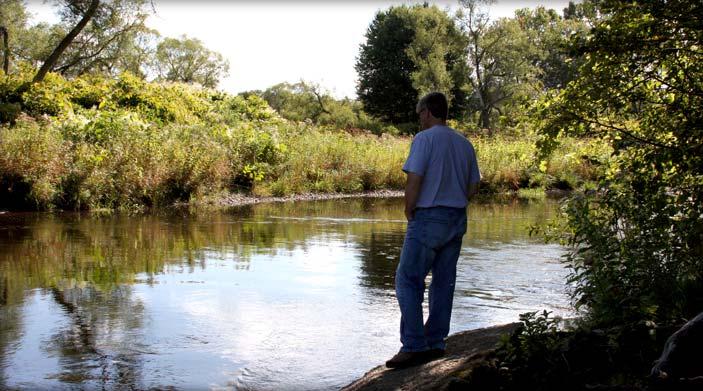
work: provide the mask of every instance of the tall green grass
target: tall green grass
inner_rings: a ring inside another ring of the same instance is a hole
[[[293,193],[322,192],[327,193],[332,192],[351,193],[381,189],[401,189],[404,184],[404,175],[401,169],[409,145],[408,140],[385,135],[380,137],[369,134],[354,135],[341,131],[322,128],[312,128],[302,134],[290,135],[285,139],[289,152],[286,159],[277,168],[278,175],[270,181],[257,186],[256,193],[264,195],[285,195]]]
[[[587,187],[605,173],[611,152],[611,148],[601,141],[586,139],[566,138],[561,140],[561,144],[553,154],[545,159],[539,158],[536,146],[536,138],[528,133],[520,137],[514,136],[507,137],[499,135],[491,137],[476,137],[472,139],[482,173],[482,186],[485,192],[515,191],[519,189],[535,188],[569,190]]]

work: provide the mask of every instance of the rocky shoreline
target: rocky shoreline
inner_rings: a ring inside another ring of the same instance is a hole
[[[186,204],[191,206],[206,205],[212,205],[220,207],[233,207],[258,204],[263,203],[271,203],[301,201],[313,201],[357,198],[397,198],[405,196],[403,190],[376,190],[366,192],[346,194],[344,193],[310,193],[298,194],[281,197],[275,197],[271,196],[265,197],[250,195],[239,193],[231,193],[212,199],[208,199],[204,201]]]
[[[486,356],[495,350],[503,335],[512,334],[522,323],[511,323],[509,324],[461,332],[448,336],[446,355],[442,358],[419,366],[403,369],[388,369],[383,364],[371,370],[354,382],[341,389],[344,391],[370,391],[393,390],[444,390],[449,389],[458,381],[479,364],[483,363]]]
[[[392,190],[383,189],[379,190],[369,191],[358,193],[310,193],[296,194],[278,197],[272,196],[258,196],[240,193],[227,193],[227,194],[193,202],[177,203],[173,206],[199,206],[234,207],[266,203],[292,202],[299,201],[316,201],[342,199],[371,198],[401,198],[405,195],[403,190]],[[546,190],[544,195],[548,198],[558,199],[566,196],[570,192],[558,190]],[[479,202],[502,196],[507,197],[517,197],[517,193],[499,193],[479,196]]]
[[[577,329],[550,334],[551,342],[543,337],[547,334],[532,334],[530,357],[515,343],[516,332],[524,323],[514,323],[452,334],[447,340],[447,354],[443,358],[418,366],[397,370],[389,369],[382,365],[376,367],[354,382],[344,387],[343,391],[424,390],[518,390],[529,389],[562,390],[639,391],[698,391],[703,389],[703,364],[700,359],[700,347],[703,340],[703,311],[681,327],[677,326],[654,328],[641,324],[593,330]],[[504,366],[495,354],[504,335],[512,336],[506,346],[521,357]]]

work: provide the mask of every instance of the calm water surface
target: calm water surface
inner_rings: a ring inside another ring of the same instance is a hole
[[[117,216],[99,217],[82,214],[0,213],[0,389],[256,389],[337,389],[389,358],[398,350],[398,311],[392,284],[405,229],[401,199],[361,199],[262,205],[223,212],[176,213],[134,217]],[[469,213],[469,228],[460,258],[451,332],[516,321],[519,313],[544,309],[566,316],[570,312],[564,283],[566,272],[559,261],[562,249],[528,236],[529,226],[552,218],[556,211],[555,202],[513,203],[473,205]]]

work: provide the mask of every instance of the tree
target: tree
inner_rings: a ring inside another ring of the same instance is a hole
[[[85,29],[71,44],[52,70],[67,76],[77,76],[91,72],[96,72],[113,76],[125,71],[138,75],[145,76],[146,67],[155,47],[158,33],[146,27],[145,22],[148,15],[146,10],[147,0],[111,0],[102,2],[92,21]],[[71,24],[73,14],[63,11],[64,26]]]
[[[66,29],[59,24],[54,25],[50,25],[46,23],[39,23],[28,28],[24,28],[19,35],[12,41],[11,50],[13,57],[18,61],[26,62],[36,68],[40,67],[45,59],[47,59],[60,40],[66,35]]]
[[[0,26],[0,35],[2,35],[3,47],[3,71],[6,75],[9,73],[10,51],[9,47],[8,30],[4,26]]]
[[[164,80],[191,83],[197,83],[206,87],[215,88],[222,77],[227,75],[229,68],[229,62],[220,54],[206,48],[200,40],[183,35],[180,39],[172,38],[166,38],[157,45],[155,67],[160,79]]]
[[[449,100],[454,102],[450,115],[456,118],[465,98],[464,89],[466,82],[466,61],[463,55],[466,41],[452,19],[443,11],[434,6],[417,6],[392,7],[376,14],[366,33],[366,42],[361,45],[359,56],[355,67],[359,76],[357,94],[367,112],[389,122],[398,123],[414,122],[416,118],[415,105],[419,96],[426,91],[437,90],[445,92]]]
[[[534,9],[520,9],[515,12],[515,18],[527,35],[530,42],[534,47],[532,51],[531,63],[537,68],[537,79],[541,82],[541,87],[545,90],[564,87],[575,78],[577,69],[583,63],[583,57],[569,49],[570,42],[577,39],[584,39],[590,27],[585,19],[576,17],[562,18],[556,11],[540,6]]]
[[[415,69],[410,75],[413,87],[417,92],[419,97],[433,91],[439,91],[446,95],[451,106],[456,94],[454,88],[464,88],[467,81],[466,76],[466,61],[464,55],[467,43],[465,37],[448,17],[446,13],[434,7],[423,7],[415,10],[415,16],[411,21],[415,35],[405,51],[407,55],[415,65]],[[462,105],[461,99],[459,99],[458,105]],[[466,98],[462,94],[461,98]]]
[[[400,123],[413,121],[414,116],[414,102],[417,98],[417,92],[413,87],[410,75],[416,70],[415,64],[407,55],[405,51],[412,41],[414,33],[411,26],[408,22],[409,7],[393,7],[386,11],[377,13],[366,33],[366,42],[361,45],[359,57],[355,66],[359,79],[357,87],[358,98],[363,104],[366,111],[392,123]]]
[[[28,18],[25,8],[20,0],[3,0],[0,4],[0,35],[2,35],[2,41],[3,71],[7,74],[10,70],[10,60],[13,55],[13,50],[15,46],[15,41],[23,35],[21,33],[24,29]]]
[[[68,9],[73,15],[81,15],[80,19],[77,23],[59,43],[52,52],[38,71],[33,80],[35,83],[43,80],[46,75],[56,63],[61,55],[67,48],[75,38],[85,27],[90,20],[95,14],[98,8],[99,0],[91,0],[87,6],[81,1],[70,1],[67,3]]]
[[[502,107],[509,103],[514,104],[534,96],[537,91],[535,87],[537,68],[528,60],[533,57],[535,49],[526,33],[515,19],[502,18],[494,23],[490,23],[486,10],[481,7],[484,3],[474,0],[462,0],[463,11],[459,17],[468,36],[468,56],[471,67],[470,81],[473,93],[472,98],[473,107],[479,114],[478,125],[492,133],[493,128],[492,117],[495,112],[503,114]]]
[[[61,22],[53,25],[42,23],[29,27],[26,26],[27,18],[26,11],[21,1],[11,0],[0,3],[0,15],[9,23],[10,51],[14,58],[45,69],[40,72],[57,72],[70,77],[92,72],[113,75],[126,71],[143,76],[155,48],[158,34],[145,26],[147,0],[107,0],[99,1],[91,17],[87,13],[94,4],[84,0],[56,1]]]
[[[317,122],[320,116],[325,113],[329,114],[328,107],[333,104],[333,98],[327,94],[323,93],[318,85],[303,81],[294,84],[286,83],[280,83],[268,88],[260,94],[263,99],[284,118],[295,121],[303,121],[307,119]]]
[[[570,246],[567,261],[572,270],[570,281],[576,286],[573,295],[578,304],[588,309],[590,318],[600,324],[628,324],[651,320],[660,325],[688,318],[698,313],[703,305],[703,106],[703,28],[703,7],[702,3],[678,0],[663,2],[654,1],[628,2],[606,0],[599,3],[599,17],[587,39],[577,43],[585,58],[578,77],[565,88],[542,102],[537,113],[543,138],[539,146],[545,152],[551,151],[562,135],[587,136],[611,141],[613,149],[612,163],[594,194],[578,194],[568,203],[563,238]]]
[[[317,84],[303,81],[294,84],[286,83],[279,83],[263,91],[253,91],[241,94],[246,95],[254,94],[261,97],[284,118],[294,121],[311,121],[317,124],[330,125],[343,129],[360,128],[378,133],[382,130],[374,119],[368,117],[358,101],[347,99],[337,100]]]
[[[589,27],[593,27],[593,24],[599,17],[597,5],[597,0],[584,0],[577,3],[570,1],[567,7],[563,9],[563,17],[567,20],[578,20],[586,23]]]

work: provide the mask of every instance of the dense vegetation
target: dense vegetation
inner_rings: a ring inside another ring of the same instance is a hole
[[[532,102],[547,91],[564,87],[575,75],[582,58],[581,54],[566,49],[570,39],[585,36],[593,15],[591,3],[572,5],[561,16],[554,10],[538,7],[534,9],[518,9],[513,18],[489,19],[485,2],[476,0],[462,0],[456,15],[449,15],[435,6],[421,5],[392,7],[378,13],[367,30],[365,43],[361,46],[356,68],[359,74],[358,95],[368,113],[395,124],[403,130],[403,123],[413,123],[417,120],[413,108],[418,97],[430,91],[442,91],[448,98],[451,106],[449,116],[490,134],[499,129],[503,131],[529,122],[525,115]]]
[[[671,1],[618,2],[602,1],[595,3],[600,16],[586,39],[573,44],[585,56],[577,78],[559,92],[544,98],[536,108],[542,136],[540,143],[542,152],[551,152],[565,135],[589,136],[606,141],[613,147],[612,163],[594,192],[574,194],[564,205],[564,219],[549,232],[570,248],[565,262],[570,269],[574,303],[583,315],[575,328],[565,332],[548,313],[523,315],[524,328],[500,349],[492,362],[475,373],[471,382],[489,384],[488,389],[699,389],[702,370],[698,356],[690,347],[673,345],[694,355],[677,354],[675,363],[663,377],[649,377],[652,366],[661,353],[666,339],[681,325],[703,311],[703,121],[702,114],[703,8],[699,2]],[[502,376],[497,368],[504,366],[512,369]]]
[[[163,39],[144,25],[149,5],[141,0],[87,1],[58,1],[61,19],[57,25],[29,25],[27,13],[20,1],[3,2],[0,11],[10,42],[3,55],[9,65],[0,78],[0,206],[25,209],[51,209],[140,208],[215,196],[223,191],[250,192],[259,195],[283,195],[311,192],[356,192],[379,189],[402,189],[404,178],[400,168],[409,148],[409,134],[415,133],[414,106],[417,95],[433,89],[446,90],[452,99],[453,126],[465,132],[474,140],[481,162],[486,193],[535,187],[569,189],[592,186],[604,172],[609,150],[607,143],[595,143],[572,137],[559,153],[539,160],[535,145],[537,135],[528,123],[515,120],[516,107],[526,108],[523,94],[499,97],[492,108],[514,107],[497,121],[504,129],[488,138],[468,112],[468,87],[472,78],[464,51],[472,41],[461,26],[461,16],[451,16],[434,6],[393,7],[379,13],[369,28],[369,40],[361,49],[359,68],[362,85],[370,86],[359,101],[335,99],[317,85],[304,82],[279,84],[262,91],[253,91],[234,96],[212,89],[228,69],[221,56],[204,48],[200,42],[187,37]],[[385,71],[404,79],[405,89],[389,82],[385,95],[363,79],[376,74],[377,62],[393,57],[409,67],[397,70],[398,62],[385,65]],[[533,33],[564,19],[553,12],[541,8],[534,12],[522,9],[519,17],[530,22]],[[479,64],[483,73],[477,77],[503,92],[514,89],[500,87],[499,70]],[[413,34],[388,36],[397,24]],[[405,108],[382,108],[373,102],[395,102]],[[395,52],[379,55],[377,45],[387,45]],[[513,39],[498,33],[501,43]],[[370,33],[380,28],[376,42]],[[536,47],[536,35],[527,46]],[[505,56],[496,63],[509,64]]]
[[[410,138],[359,131],[347,131],[331,126],[283,119],[256,95],[234,96],[213,90],[178,84],[148,83],[126,72],[116,79],[88,76],[67,80],[51,72],[42,84],[27,84],[32,68],[26,73],[6,76],[0,86],[3,96],[11,96],[26,88],[17,98],[19,103],[2,103],[2,114],[9,123],[0,127],[0,197],[4,207],[84,209],[155,206],[216,194],[223,190],[251,192],[261,195],[282,195],[311,192],[354,192],[379,189],[401,189],[405,181],[401,168],[409,147]],[[576,140],[563,147],[564,153],[539,163],[534,142],[477,137],[475,141],[482,163],[486,188],[495,191],[515,190],[521,187],[576,187],[598,176],[603,166],[582,161],[582,156],[598,155],[607,160],[608,148]]]

